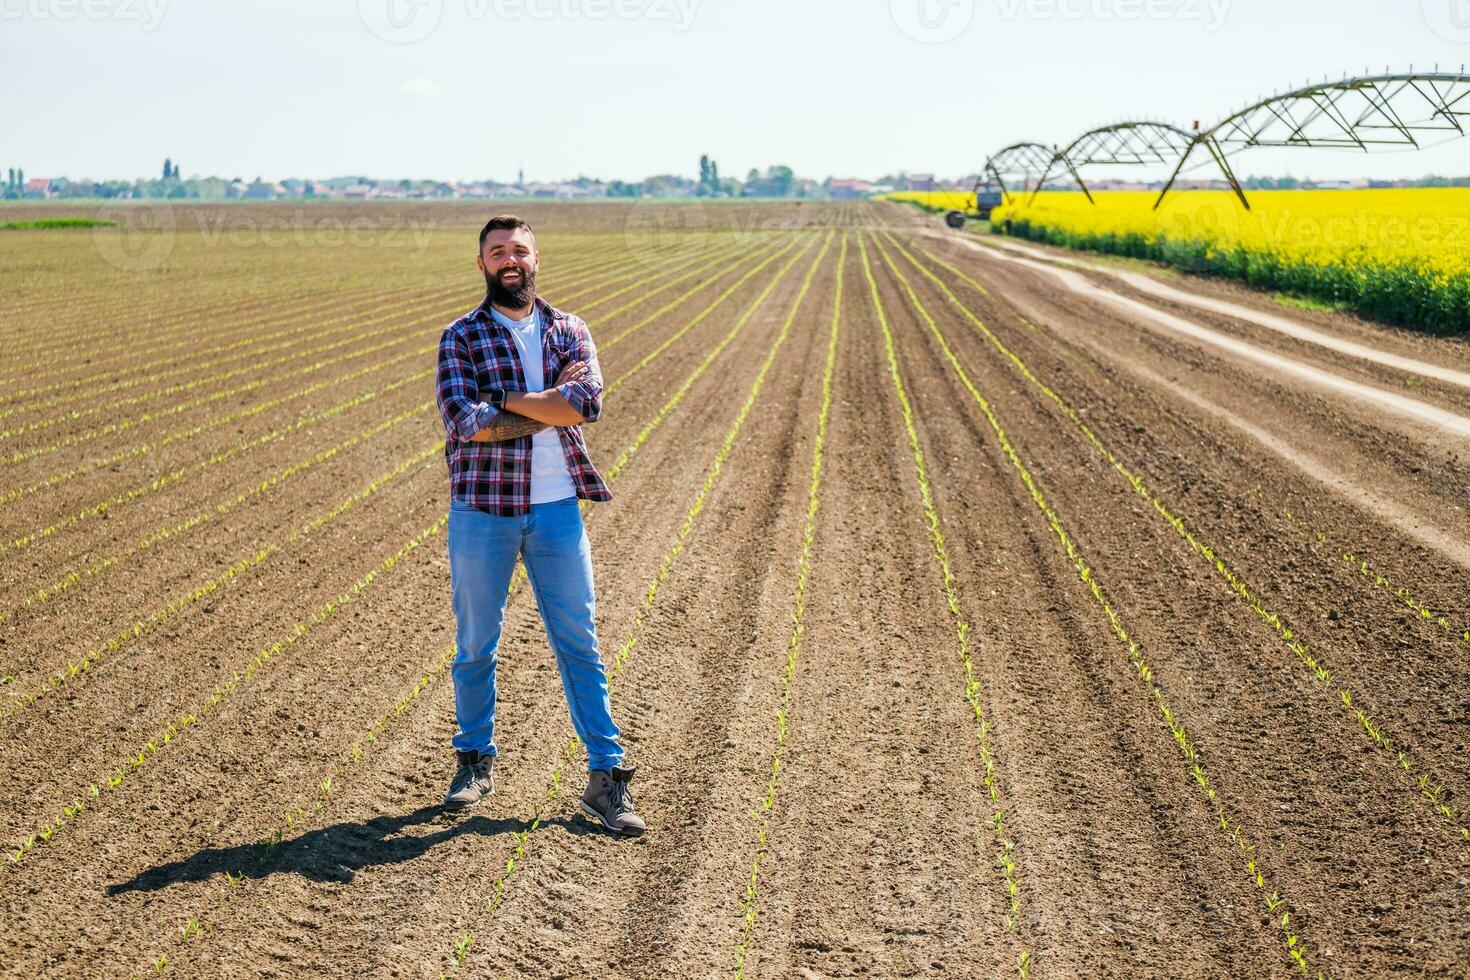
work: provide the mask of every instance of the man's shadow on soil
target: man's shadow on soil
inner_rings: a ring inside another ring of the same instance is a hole
[[[493,818],[441,805],[424,807],[402,816],[383,816],[359,823],[339,823],[284,840],[203,849],[186,859],[149,868],[128,881],[107,886],[106,894],[111,896],[133,891],[156,891],[175,884],[203,881],[228,874],[234,878],[265,878],[278,873],[295,873],[316,881],[347,883],[363,868],[401,863],[417,859],[434,847],[454,839],[470,835],[492,837],[528,831],[533,821],[508,817]],[[537,831],[555,826],[579,836],[606,832],[577,817],[554,817],[535,824]],[[405,830],[434,822],[446,824],[442,829],[420,834],[404,834]]]

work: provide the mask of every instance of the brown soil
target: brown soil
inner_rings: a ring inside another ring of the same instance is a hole
[[[761,261],[790,245],[621,386],[587,439],[604,473],[651,420],[660,420],[613,483],[615,502],[589,508],[604,659],[623,653],[612,684],[648,835],[615,840],[576,815],[584,757],[564,755],[571,725],[529,590],[511,597],[503,647],[495,796],[461,813],[437,806],[452,771],[453,694],[442,668],[453,634],[443,536],[444,464],[431,452],[304,537],[288,536],[440,439],[430,380],[390,387],[433,363],[430,353],[6,503],[2,544],[353,395],[381,395],[0,554],[0,838],[25,859],[2,870],[7,976],[716,976],[795,976],[1274,976],[1296,971],[1290,949],[1329,976],[1463,975],[1470,967],[1467,739],[1470,735],[1470,570],[1410,531],[1416,521],[1464,549],[1467,446],[1132,321],[1032,270],[972,250],[896,204],[734,205],[657,215],[645,287],[600,304],[650,219],[634,206],[545,206],[528,215],[571,273],[554,281],[604,339],[685,298],[601,357],[609,381],[631,370]],[[69,276],[116,317],[120,337],[183,336],[233,297],[250,315],[201,350],[317,317],[331,264],[370,273],[377,251],[312,245],[267,251],[179,234],[176,270],[135,284],[132,305],[113,294],[119,283],[56,248],[0,284],[0,321],[28,325],[58,309]],[[333,366],[342,375],[437,339],[439,297],[474,270],[451,263],[479,213],[449,207],[401,211],[435,225],[421,259],[348,296],[405,305],[354,330],[392,328],[401,345]],[[1470,394],[1183,306],[1156,306],[1343,376],[1462,411]],[[840,328],[799,648],[782,701],[829,334],[842,254]],[[198,425],[195,412],[4,468],[4,493],[105,454]],[[1456,368],[1470,363],[1462,345],[1414,338],[1329,314],[1284,311],[1321,330]],[[119,342],[94,369],[19,372],[0,386],[0,412],[27,400],[21,389],[157,360],[146,342]],[[1110,466],[1072,418],[994,346],[898,246],[930,271],[1141,480],[1157,506]],[[952,577],[952,610],[885,344],[886,321]],[[346,447],[264,492],[139,550],[139,540],[213,509],[278,472],[343,443]],[[1076,553],[1069,556],[943,345],[982,396]],[[177,599],[180,607],[46,691],[42,681]],[[96,419],[63,423],[0,444],[11,453],[93,429]],[[1158,708],[1184,726],[1215,796],[1203,792]],[[1283,311],[1239,288],[1170,276],[1171,285]],[[255,388],[213,411],[234,411],[309,383],[309,376]],[[748,311],[739,334],[665,414],[660,411]],[[1324,685],[1282,636],[1285,630],[1333,673]],[[796,313],[749,410],[740,413],[794,308]],[[1152,669],[1151,689],[1116,632],[1124,628]],[[233,689],[220,684],[303,626]],[[253,212],[198,209],[181,228]],[[1194,549],[1159,510],[1174,514],[1221,567]],[[699,259],[708,272],[652,294]],[[376,578],[339,609],[329,605],[376,569]],[[228,382],[285,377],[292,361]],[[34,344],[76,344],[73,335],[32,332]],[[978,682],[969,700],[960,629]],[[434,531],[385,570],[383,561],[427,530]],[[1374,744],[1356,709],[1392,744]],[[38,594],[77,570],[60,594]]]

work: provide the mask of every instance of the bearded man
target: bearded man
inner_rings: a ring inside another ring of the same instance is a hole
[[[458,765],[444,802],[452,807],[471,804],[492,793],[497,661],[509,585],[518,555],[523,562],[559,671],[573,726],[587,750],[589,781],[580,805],[583,812],[617,834],[639,834],[646,829],[627,787],[636,770],[622,765],[625,754],[611,712],[607,680],[595,630],[595,594],[589,542],[578,500],[609,501],[612,495],[589,458],[580,425],[600,418],[603,383],[594,345],[584,320],[549,305],[535,294],[539,257],[532,229],[517,216],[493,217],[480,232],[477,265],[488,287],[483,303],[444,329],[438,353],[437,402],[444,422],[451,498],[447,537],[458,648],[452,666],[458,730],[452,741]]]

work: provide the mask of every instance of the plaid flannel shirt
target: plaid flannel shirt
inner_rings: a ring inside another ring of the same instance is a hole
[[[444,329],[438,353],[437,401],[446,431],[445,451],[452,498],[499,516],[521,516],[530,510],[532,436],[497,442],[468,441],[495,416],[497,410],[479,397],[482,390],[527,391],[523,368],[513,336],[490,315],[489,306],[484,303]],[[554,388],[590,423],[600,417],[603,382],[595,347],[584,320],[555,308],[537,296],[534,304],[541,315],[542,335],[543,389],[550,389],[564,365],[578,360],[589,367],[583,379]],[[590,460],[580,425],[556,427],[577,497],[597,501],[611,501],[612,494]]]

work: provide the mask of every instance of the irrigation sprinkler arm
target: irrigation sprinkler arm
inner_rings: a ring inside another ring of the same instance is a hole
[[[1181,155],[1176,167],[1161,191],[1153,206],[1153,210],[1157,211],[1169,191],[1177,180],[1195,147],[1200,141],[1201,137],[1196,137],[1189,145]]]
[[[1002,194],[1003,203],[1010,203],[1011,195],[1004,181],[998,171],[991,170],[994,173],[997,184]]]
[[[1063,159],[1070,173],[1090,203],[1095,205],[1096,202],[1077,169],[1069,158],[1064,156]]]
[[[1229,164],[1223,151],[1216,143],[1213,138],[1207,136],[1204,142],[1229,183],[1242,204],[1247,211],[1252,209],[1241,185]]]
[[[1038,180],[1027,203],[1028,208],[1033,205],[1043,186],[1050,175],[1053,167],[1061,155],[1057,154],[1050,161]]]

